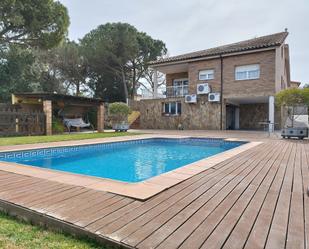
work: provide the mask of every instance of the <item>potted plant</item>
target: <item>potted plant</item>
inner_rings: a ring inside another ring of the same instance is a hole
[[[109,105],[109,114],[111,118],[112,124],[112,128],[116,131],[127,131],[129,128],[128,119],[128,115],[129,115],[131,111],[128,105],[124,103],[120,102],[116,102]]]
[[[276,104],[282,107],[286,107],[288,111],[288,117],[291,121],[291,124],[284,127],[281,134],[283,138],[297,137],[301,139],[308,136],[308,127],[305,126],[301,127],[295,127],[295,109],[299,107],[300,106],[304,106],[308,107],[309,105],[309,88],[299,89],[301,88],[290,88],[292,89],[287,89],[280,92],[276,95]]]

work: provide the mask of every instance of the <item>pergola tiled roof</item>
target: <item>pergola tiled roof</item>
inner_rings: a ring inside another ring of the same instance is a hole
[[[96,98],[92,98],[77,96],[68,95],[53,93],[39,92],[41,93],[14,93],[14,97],[25,99],[37,99],[44,100],[59,101],[63,101],[67,103],[67,104],[72,103],[72,104],[85,105],[95,106],[99,105],[104,102],[103,101],[102,99]]]
[[[242,52],[251,50],[262,49],[279,46],[283,43],[288,35],[288,32],[281,32],[277,33],[252,39],[230,44],[212,48],[204,50],[193,52],[171,57],[165,58],[155,61],[150,62],[150,65],[157,65],[170,62],[174,62],[199,58],[216,56],[225,54]]]

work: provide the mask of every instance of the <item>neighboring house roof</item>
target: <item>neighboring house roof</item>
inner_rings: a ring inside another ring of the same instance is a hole
[[[285,40],[288,35],[288,32],[282,32],[269,35],[243,41],[226,45],[208,49],[190,53],[180,55],[161,59],[159,60],[150,62],[150,65],[156,65],[169,62],[173,62],[192,59],[200,58],[205,57],[210,57],[225,54],[241,52],[259,49],[263,49],[273,47],[279,46],[284,43]]]

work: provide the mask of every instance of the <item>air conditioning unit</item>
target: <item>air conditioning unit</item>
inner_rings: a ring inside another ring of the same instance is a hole
[[[197,101],[197,95],[195,94],[191,94],[193,95],[185,95],[185,102],[188,103],[196,103]]]
[[[208,83],[204,83],[202,84],[198,84],[197,87],[197,94],[207,94],[211,92],[210,85],[209,87]]]
[[[220,93],[210,93],[208,96],[208,101],[211,102],[220,102]]]

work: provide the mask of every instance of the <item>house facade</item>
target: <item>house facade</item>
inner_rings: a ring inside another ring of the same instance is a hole
[[[166,90],[158,92],[156,80],[153,96],[141,100],[139,104],[141,113],[140,122],[141,128],[160,129],[175,129],[179,128],[190,129],[207,129],[222,130],[229,129],[260,130],[267,127],[271,130],[282,127],[283,119],[281,110],[277,110],[274,103],[274,95],[281,90],[290,87],[290,71],[289,48],[285,41],[288,35],[287,31],[209,49],[167,58],[152,62],[150,66],[156,71],[166,74]]]

